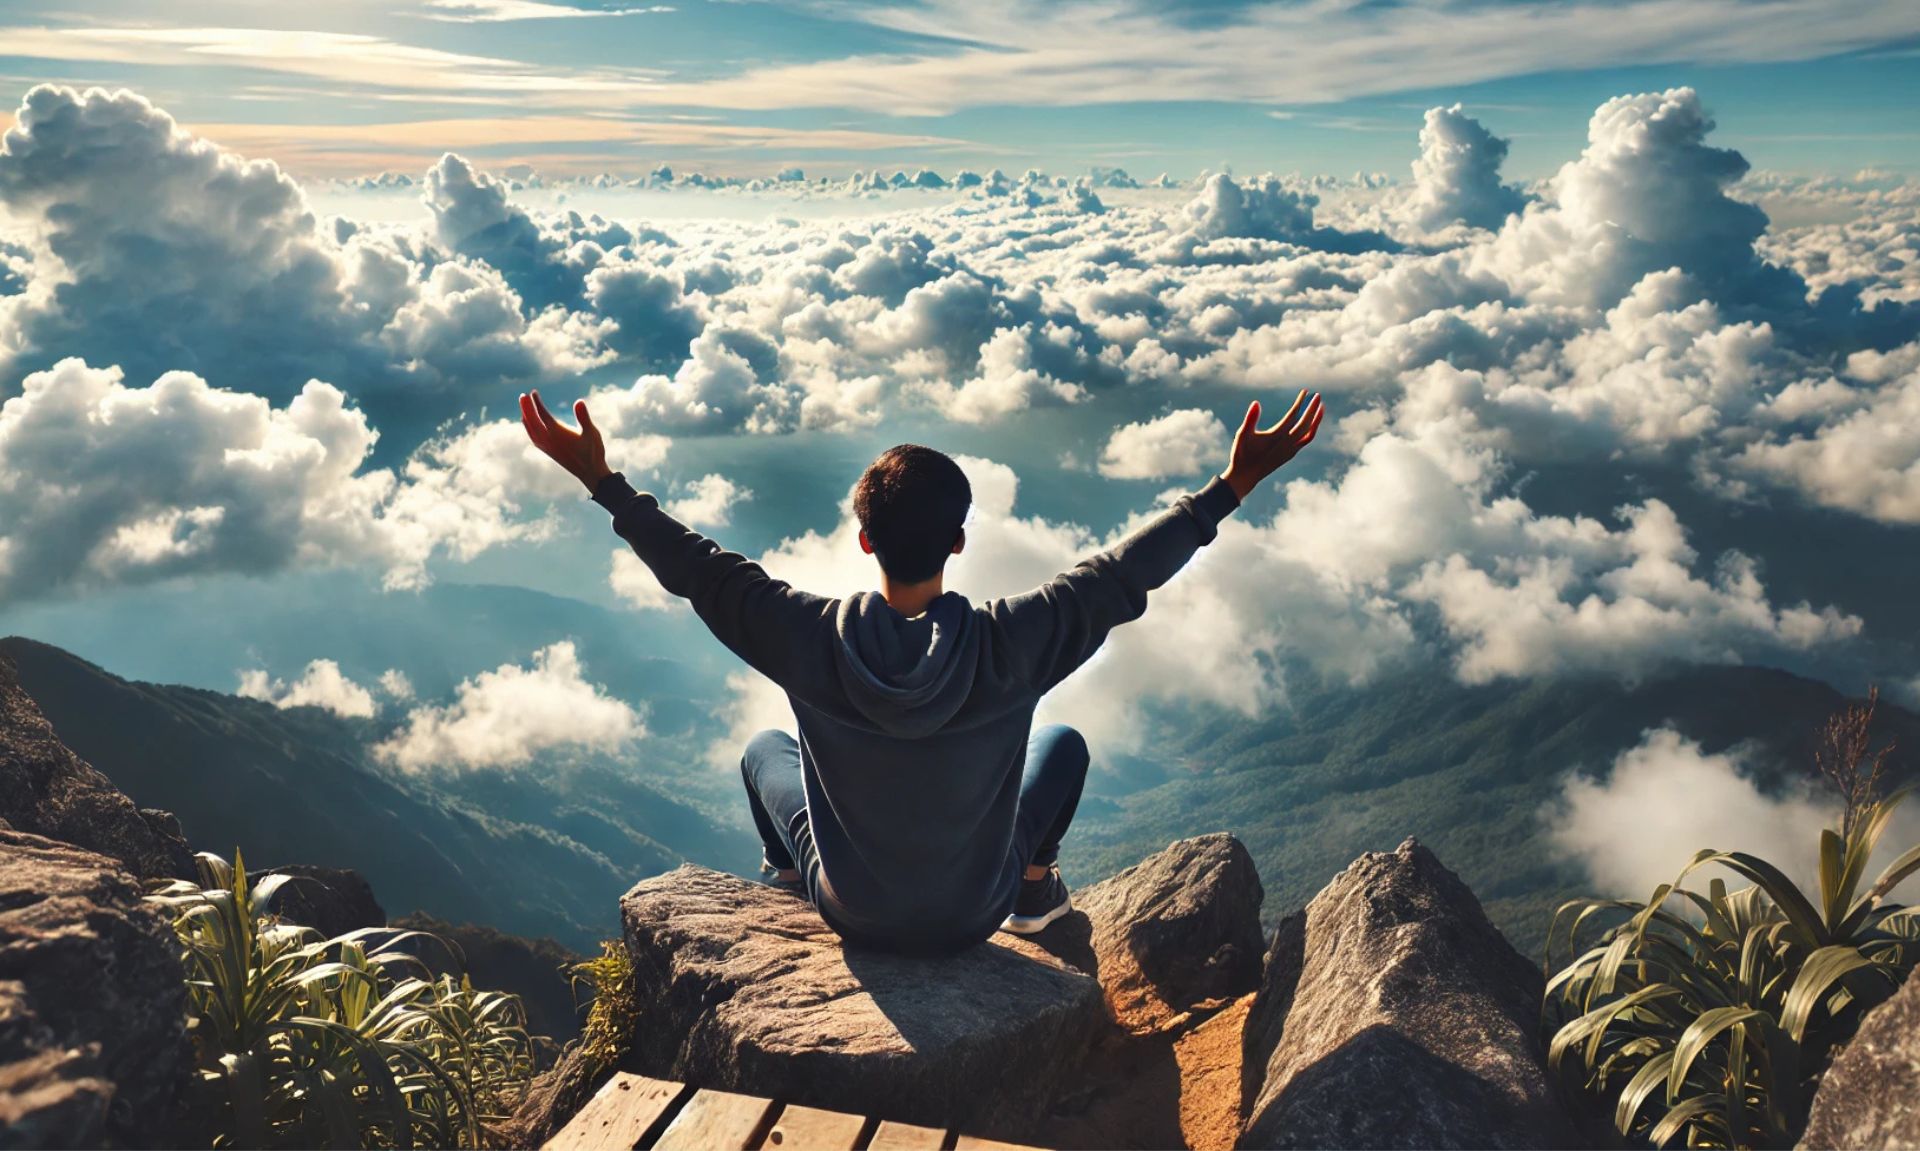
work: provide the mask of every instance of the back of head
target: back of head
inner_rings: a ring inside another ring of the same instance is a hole
[[[957,463],[941,452],[915,444],[904,444],[888,449],[869,466],[854,489],[854,510],[878,561],[888,576],[904,583],[919,583],[939,574],[959,539],[971,501],[970,485]]]

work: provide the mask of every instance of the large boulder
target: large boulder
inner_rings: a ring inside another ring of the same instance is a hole
[[[34,701],[23,691],[12,663],[0,655],[0,822],[17,830],[65,842],[115,858],[141,879],[193,876],[193,860],[176,820],[167,812],[139,808],[107,778],[62,744]]]
[[[1117,1021],[1137,1035],[1184,1026],[1196,1010],[1212,1010],[1260,986],[1265,940],[1259,917],[1264,892],[1253,859],[1243,844],[1230,834],[1216,833],[1180,841],[1074,896],[1074,905],[1089,919],[1093,965]]]
[[[0,830],[0,1147],[57,1147],[152,1144],[164,1137],[193,1062],[186,1034],[186,988],[172,930],[163,914],[143,903],[138,882],[113,859],[34,835]]]
[[[1814,1096],[1803,1146],[1848,1151],[1855,1149],[1920,1149],[1920,978],[1910,977],[1893,997],[1868,1013],[1850,1042],[1835,1056]]]
[[[1099,985],[1083,973],[991,942],[943,960],[903,957],[844,946],[806,901],[788,892],[689,865],[637,884],[620,903],[642,1020],[632,1055],[639,1071],[657,1076],[867,1115],[1015,1136],[1041,1118],[1108,1022]]]
[[[1543,975],[1502,938],[1469,889],[1428,850],[1409,839],[1394,852],[1365,854],[1278,929],[1243,1038],[1250,1109],[1238,1145],[1245,1148],[1556,1148],[1582,1142],[1546,1071],[1538,1030]]]
[[[312,928],[325,937],[331,938],[364,928],[378,928],[387,926],[387,915],[377,900],[368,881],[356,870],[305,864],[290,864],[264,870],[261,875],[282,874],[296,877],[281,887],[275,899],[274,910],[283,919]]]

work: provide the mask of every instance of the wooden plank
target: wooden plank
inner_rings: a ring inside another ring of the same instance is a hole
[[[946,1132],[939,1129],[917,1126],[895,1121],[883,1121],[879,1125],[868,1145],[869,1151],[937,1151],[944,1146]]]
[[[965,1134],[958,1134],[954,1144],[954,1151],[1037,1151],[1029,1146],[1008,1143]]]
[[[776,1104],[770,1100],[719,1090],[701,1089],[686,1104],[653,1146],[655,1151],[744,1151],[757,1146],[771,1119]]]
[[[866,1128],[867,1120],[862,1116],[789,1104],[783,1108],[761,1147],[781,1151],[854,1151],[859,1145],[859,1138]]]
[[[663,1116],[693,1089],[681,1084],[658,1080],[623,1072],[616,1072],[570,1122],[543,1146],[556,1151],[632,1151]]]

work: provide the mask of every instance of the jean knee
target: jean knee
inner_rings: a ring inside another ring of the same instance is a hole
[[[1085,738],[1076,728],[1063,724],[1049,724],[1040,728],[1035,734],[1035,742],[1043,746],[1048,764],[1058,770],[1070,770],[1083,775],[1088,771],[1090,763],[1090,752]]]
[[[797,745],[791,734],[780,729],[768,729],[759,732],[749,739],[741,757],[742,777],[750,781],[756,765],[776,763],[783,757],[793,756]]]

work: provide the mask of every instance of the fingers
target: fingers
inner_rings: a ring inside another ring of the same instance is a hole
[[[1246,436],[1256,428],[1261,410],[1261,405],[1257,399],[1250,403],[1236,436],[1236,439]]]
[[[582,432],[589,437],[596,440],[600,439],[600,433],[591,418],[585,400],[576,400],[574,407],[574,414]]]
[[[1290,426],[1285,429],[1290,437],[1298,438],[1309,425],[1317,422],[1319,414],[1325,410],[1320,394],[1315,393],[1307,404],[1304,411],[1299,412],[1297,420],[1292,418],[1293,412],[1289,413]],[[1296,402],[1295,409],[1299,408],[1300,403]],[[1287,424],[1289,420],[1282,423]]]
[[[537,412],[549,432],[560,430],[566,430],[546,406],[537,389],[530,393]]]
[[[1298,446],[1303,447],[1312,442],[1320,426],[1325,414],[1325,407],[1323,402],[1316,396],[1307,416],[1302,418],[1305,424],[1304,434],[1297,438]]]
[[[534,444],[542,444],[546,438],[547,431],[540,417],[534,401],[526,392],[519,395],[519,405],[523,424]]]
[[[1288,410],[1272,428],[1268,429],[1269,433],[1286,428],[1294,422],[1295,418],[1300,412],[1302,404],[1306,402],[1308,394],[1306,390],[1302,389]]]

